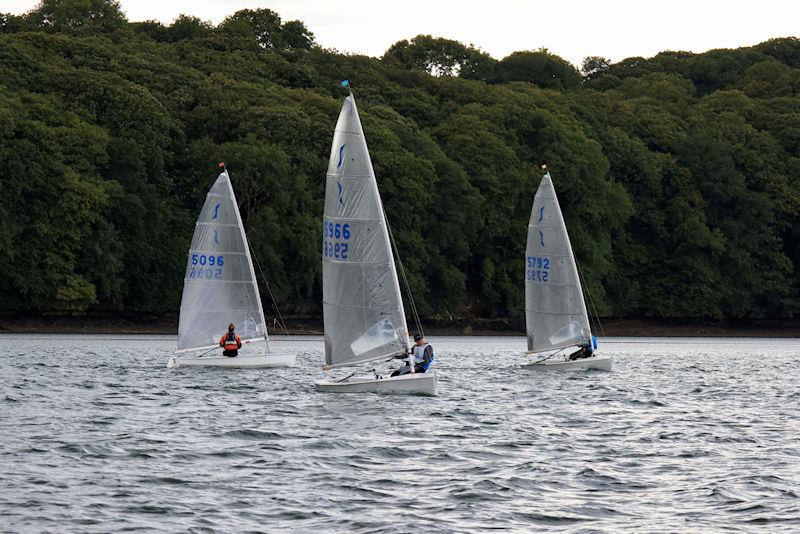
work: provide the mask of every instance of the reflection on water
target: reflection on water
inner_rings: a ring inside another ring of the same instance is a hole
[[[469,532],[492,529],[523,531],[705,531],[731,528],[797,531],[800,527],[800,469],[797,340],[600,339],[600,350],[615,357],[615,372],[525,373],[525,338],[429,338],[436,349],[441,394],[435,398],[317,393],[312,386],[324,358],[322,337],[274,340],[274,346],[298,351],[298,368],[273,370],[165,369],[175,338],[126,336],[2,336],[0,355],[0,530],[78,532],[138,528],[170,531],[253,530],[414,532],[418,531]]]

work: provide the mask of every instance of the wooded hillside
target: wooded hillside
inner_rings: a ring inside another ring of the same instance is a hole
[[[344,94],[340,80],[352,81],[384,203],[422,317],[523,317],[524,248],[527,222],[542,163],[549,164],[588,292],[600,315],[622,317],[789,318],[800,309],[800,40],[781,38],[752,47],[703,53],[664,52],[652,58],[630,58],[615,64],[599,57],[587,58],[581,71],[545,50],[517,52],[501,60],[457,42],[424,35],[394,44],[381,59],[322,50],[301,21],[284,22],[270,10],[240,10],[215,27],[189,16],[170,24],[127,22],[117,3],[107,0],[48,0],[24,16],[0,15],[0,218],[0,311],[61,313],[94,310],[161,313],[178,311],[188,248],[196,215],[216,174],[218,160],[227,162],[251,242],[283,311],[295,314],[321,312],[321,222],[325,175],[332,133]]]

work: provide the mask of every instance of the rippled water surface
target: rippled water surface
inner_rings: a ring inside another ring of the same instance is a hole
[[[103,532],[124,530],[352,532],[605,531],[800,531],[800,445],[799,340],[607,339],[600,349],[615,357],[615,371],[537,374],[519,369],[526,361],[523,338],[430,338],[437,352],[440,393],[436,398],[316,393],[313,387],[323,356],[322,338],[276,339],[274,346],[298,351],[298,368],[277,370],[166,369],[174,338],[142,336],[5,336],[0,352],[0,531]]]

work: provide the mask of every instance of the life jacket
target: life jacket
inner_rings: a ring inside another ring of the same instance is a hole
[[[228,332],[221,337],[219,344],[226,350],[238,350],[241,346],[241,338],[233,332]]]
[[[421,365],[422,370],[426,371],[434,359],[433,350],[430,344],[426,344],[421,346],[417,345],[414,346],[412,351],[414,358],[415,364]],[[430,359],[426,361],[425,352],[428,347],[430,347]]]

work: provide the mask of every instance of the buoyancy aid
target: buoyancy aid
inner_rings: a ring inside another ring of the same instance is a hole
[[[434,360],[433,350],[430,344],[426,344],[422,345],[414,345],[412,352],[414,357],[414,361],[416,365],[421,365],[423,370],[427,370],[427,369]],[[430,359],[426,362],[425,356],[425,352],[430,346]]]
[[[226,350],[238,350],[242,345],[240,336],[237,335],[233,332],[228,332],[221,337],[219,345]]]

